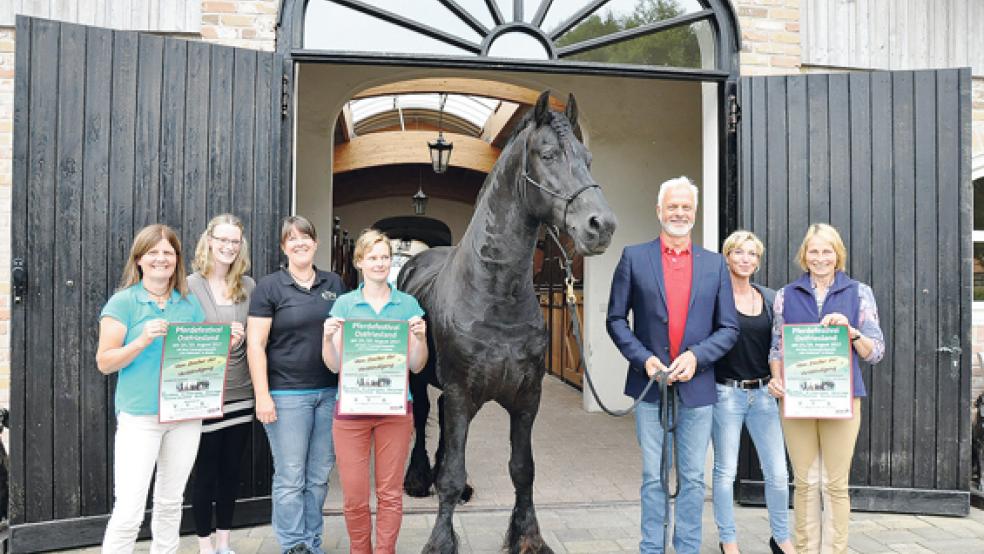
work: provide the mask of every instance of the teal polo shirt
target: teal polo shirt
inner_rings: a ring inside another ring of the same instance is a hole
[[[338,297],[330,311],[330,316],[342,319],[356,319],[406,321],[416,316],[423,317],[424,311],[414,297],[398,290],[390,284],[391,295],[388,301],[378,313],[364,298],[363,291],[364,283],[360,283],[357,289]],[[408,390],[408,400],[412,401],[412,397]]]
[[[193,293],[183,297],[175,290],[162,310],[139,283],[114,294],[100,312],[100,320],[104,317],[110,317],[122,323],[127,329],[124,346],[139,338],[147,321],[158,319],[164,319],[170,322],[183,323],[205,322],[205,313]],[[163,337],[158,337],[128,365],[119,370],[115,399],[115,411],[135,415],[158,415],[158,409]]]

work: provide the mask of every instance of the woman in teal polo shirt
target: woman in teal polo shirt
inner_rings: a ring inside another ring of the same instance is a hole
[[[98,369],[105,374],[118,373],[115,401],[117,420],[114,451],[114,506],[103,540],[102,553],[131,552],[142,522],[151,478],[156,477],[151,527],[153,538],[151,552],[176,552],[178,545],[183,491],[196,457],[201,428],[201,420],[167,423],[158,422],[158,401],[163,339],[169,322],[203,322],[205,315],[198,301],[189,293],[179,240],[172,228],[157,224],[142,228],[134,239],[118,291],[107,302],[100,315],[99,341],[96,358]]]
[[[413,425],[413,416],[409,404],[402,415],[368,416],[348,416],[336,413],[332,429],[337,462],[343,495],[343,510],[350,541],[350,552],[356,554],[395,553],[402,516],[403,479]],[[389,240],[383,233],[371,229],[362,233],[356,242],[353,255],[355,266],[362,271],[363,282],[358,289],[338,297],[324,326],[323,355],[325,363],[333,372],[340,370],[341,326],[345,319],[408,321],[410,330],[408,367],[414,372],[419,372],[427,362],[426,325],[422,317],[424,313],[415,298],[398,290],[388,283],[392,253]],[[372,542],[372,527],[369,504],[369,459],[373,443],[375,443],[375,468],[377,503],[376,542],[375,551]]]

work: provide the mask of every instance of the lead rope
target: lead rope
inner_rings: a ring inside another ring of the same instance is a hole
[[[556,245],[563,260],[561,266],[565,273],[565,304],[569,311],[574,335],[580,355],[577,371],[583,367],[583,372],[592,396],[604,412],[616,417],[620,417],[630,414],[646,396],[654,383],[658,383],[660,392],[660,423],[662,431],[660,479],[665,501],[663,522],[664,538],[664,552],[669,552],[669,536],[668,529],[671,500],[676,498],[680,489],[680,476],[677,472],[675,491],[670,490],[670,472],[673,467],[678,467],[678,453],[676,431],[679,399],[676,391],[658,372],[653,376],[631,406],[624,410],[613,410],[606,406],[595,389],[587,363],[581,332],[581,326],[576,307],[576,297],[573,286],[575,281],[572,269],[572,261],[559,239],[559,234],[555,226],[547,226],[546,231]]]

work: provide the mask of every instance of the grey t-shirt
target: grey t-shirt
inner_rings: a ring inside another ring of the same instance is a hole
[[[243,276],[243,286],[247,296],[243,301],[230,305],[218,305],[206,280],[202,275],[197,272],[188,276],[189,288],[199,301],[206,315],[205,322],[219,322],[224,323],[237,321],[246,326],[249,303],[249,298],[255,286],[253,279],[247,276]],[[224,403],[253,398],[253,391],[246,358],[246,345],[244,339],[231,350],[226,374]]]

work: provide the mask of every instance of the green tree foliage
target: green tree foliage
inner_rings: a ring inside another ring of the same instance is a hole
[[[690,26],[684,26],[640,37],[571,56],[565,59],[595,62],[684,67],[700,67],[700,52],[696,36]],[[672,18],[682,14],[683,10],[676,0],[639,0],[631,14],[616,16],[609,10],[602,15],[593,14],[558,39],[557,46],[572,45],[589,39],[606,36],[616,32]]]

